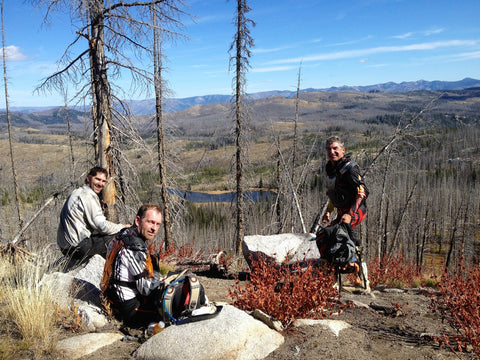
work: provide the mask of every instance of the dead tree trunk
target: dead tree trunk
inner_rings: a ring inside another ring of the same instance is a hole
[[[67,127],[67,134],[69,142],[70,157],[71,163],[71,179],[75,178],[75,161],[73,145],[73,139],[71,129],[70,119],[69,115],[68,106],[67,96],[67,92],[66,89],[64,93],[64,97],[65,107],[64,105],[65,116]]]
[[[280,151],[277,151],[276,173],[277,191],[277,195],[275,205],[275,209],[277,226],[277,234],[280,234],[283,230],[283,224],[281,216],[280,193],[281,195],[281,168]]]
[[[455,243],[455,234],[456,236],[458,218],[460,213],[460,208],[459,208],[454,216],[454,222],[451,230],[451,234],[450,238],[449,247],[447,254],[447,256],[445,266],[446,270],[450,268],[452,255]]]
[[[20,198],[15,165],[13,143],[13,138],[10,115],[8,97],[7,73],[6,56],[5,38],[3,5],[5,4],[2,1],[1,6],[1,15],[2,37],[2,45],[3,67],[4,83],[5,91],[6,113],[9,141],[9,147],[13,181],[18,221],[18,229],[22,228],[23,224],[22,216],[20,206]]]
[[[380,231],[378,235],[378,257],[380,261],[384,254],[386,250],[387,234],[386,230],[388,225],[387,222],[388,216],[387,211],[388,213],[388,208],[386,209],[384,203],[386,203],[386,188],[387,178],[389,171],[391,159],[391,153],[389,150],[388,153],[387,162],[385,166],[383,179],[382,186],[382,191],[380,197],[380,204],[379,208],[380,210],[379,215],[380,223],[379,230],[383,229],[382,228],[382,224],[384,229],[383,233]],[[381,223],[383,219],[383,224]],[[385,214],[385,217],[382,215]]]
[[[423,234],[421,244],[417,244],[417,252],[416,250],[417,255],[416,264],[420,271],[422,270],[425,250],[426,240],[427,242],[429,231],[429,223],[428,219],[429,211],[429,207],[427,206],[425,210],[425,213],[423,221]]]
[[[164,236],[165,248],[168,249],[172,241],[170,211],[170,206],[169,195],[167,189],[167,175],[165,159],[165,138],[163,126],[163,93],[162,72],[163,68],[162,63],[162,43],[160,31],[156,26],[156,17],[153,12],[154,38],[154,78],[156,118],[157,130],[157,147],[159,174],[161,189],[161,196],[163,204],[164,226]]]
[[[300,85],[301,65],[298,72],[297,87],[295,105],[294,129],[293,137],[292,152],[291,184],[296,184],[296,163],[297,151],[298,133],[297,135],[299,112],[299,101]],[[295,228],[295,222],[296,216],[294,216],[295,212],[294,209],[294,205],[292,202],[291,207],[291,231],[293,232]]]
[[[111,143],[112,139],[113,119],[111,107],[111,92],[107,74],[107,69],[105,55],[104,32],[104,22],[103,5],[101,0],[96,0],[91,2],[89,9],[89,13],[91,21],[91,37],[89,41],[90,58],[92,63],[91,71],[92,73],[92,87],[93,97],[95,101],[93,112],[96,116],[98,131],[98,147],[96,151],[97,156],[96,161],[98,165],[106,169],[110,177],[103,192],[103,201],[106,207],[105,212],[108,219],[113,221],[117,221],[117,217],[114,206],[116,197],[115,176],[115,171],[111,152],[112,148]]]
[[[387,198],[385,207],[384,220],[383,237],[379,243],[379,255],[378,253],[379,262],[379,264],[384,256],[385,258],[387,248],[388,232],[388,223],[389,205],[389,201]]]
[[[395,251],[397,244],[398,240],[398,236],[399,230],[407,211],[408,206],[416,189],[417,183],[416,181],[403,208],[401,211],[400,218],[397,224],[396,225],[392,242],[390,245],[389,253],[393,253],[393,251]]]
[[[235,55],[230,58],[230,63],[234,62],[235,72],[234,89],[235,111],[235,135],[236,151],[235,155],[236,163],[236,192],[237,196],[236,205],[236,228],[235,251],[237,255],[240,253],[241,245],[244,234],[244,186],[243,182],[244,128],[243,120],[246,116],[243,107],[244,103],[243,98],[245,92],[246,72],[249,65],[249,58],[251,54],[250,48],[253,47],[254,43],[250,35],[249,25],[255,26],[254,22],[245,16],[251,10],[248,5],[246,0],[237,0],[237,7],[235,20],[236,32],[230,51],[235,50]]]

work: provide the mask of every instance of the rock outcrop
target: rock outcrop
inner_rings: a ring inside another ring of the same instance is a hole
[[[262,359],[282,344],[284,340],[282,335],[248,314],[230,305],[225,305],[222,311],[215,317],[211,319],[182,325],[172,325],[152,337],[137,350],[136,355],[138,359],[250,359]],[[57,348],[65,352],[66,358],[76,359],[94,352],[124,337],[121,332],[103,332],[103,329],[108,328],[109,320],[103,313],[101,309],[101,292],[99,288],[105,261],[101,256],[96,255],[86,263],[65,273],[59,271],[48,274],[42,279],[42,283],[50,282],[50,288],[55,290],[54,297],[61,308],[68,308],[74,305],[78,312],[86,328],[90,333],[59,341]]]
[[[274,261],[277,265],[286,262],[290,264],[298,262],[300,263],[307,262],[316,262],[320,258],[320,254],[316,244],[314,234],[307,234],[285,233],[276,235],[257,235],[245,236],[242,242],[242,250],[245,259],[250,266],[252,260],[258,260],[259,256],[269,261]]]
[[[136,351],[135,356],[139,360],[160,359],[169,360],[186,359],[209,360],[238,359],[237,360],[263,359],[271,352],[278,348],[284,341],[283,336],[260,321],[255,319],[244,312],[230,305],[226,305],[218,316],[208,320],[177,326],[170,326],[161,332],[153,336]]]

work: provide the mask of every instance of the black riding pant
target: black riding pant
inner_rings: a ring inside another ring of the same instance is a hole
[[[160,321],[160,316],[158,312],[154,303],[154,296],[150,296],[148,297],[140,297],[131,299],[124,302],[120,302],[117,306],[122,318],[124,324],[130,327],[135,328],[147,327],[151,323]]]
[[[61,250],[64,255],[76,260],[80,260],[82,261],[91,257],[96,254],[98,254],[105,258],[107,253],[107,248],[112,239],[113,239],[114,235],[95,235],[81,241],[77,246],[66,249]]]

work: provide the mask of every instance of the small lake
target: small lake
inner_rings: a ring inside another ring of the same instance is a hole
[[[236,202],[237,198],[237,194],[233,191],[229,192],[205,192],[193,191],[174,189],[169,188],[168,191],[171,194],[188,201],[195,203],[207,203],[224,202],[229,203]],[[276,196],[276,192],[268,190],[246,190],[244,193],[244,197],[245,201],[252,202],[256,202],[267,201],[272,197]]]

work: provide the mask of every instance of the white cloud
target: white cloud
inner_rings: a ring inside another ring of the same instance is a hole
[[[402,34],[393,36],[393,38],[400,39],[405,39],[410,38],[418,34],[422,35],[423,36],[429,36],[441,33],[445,30],[441,28],[436,28],[438,29],[424,30],[426,31],[416,32],[409,32]]]
[[[299,68],[297,67],[299,66],[275,66],[271,67],[259,67],[253,68],[252,67],[251,72],[256,73],[275,72],[280,71],[286,71]]]
[[[371,35],[369,35],[362,38],[354,40],[343,42],[336,43],[328,45],[326,46],[340,46],[351,45],[365,41],[373,38],[373,36]]]
[[[256,54],[265,53],[269,53],[281,51],[292,48],[289,46],[283,46],[285,47],[269,48],[271,49],[263,48],[254,48],[252,49],[252,53],[258,53]]]
[[[365,57],[373,54],[415,51],[421,51],[432,50],[440,48],[473,46],[477,44],[477,42],[473,40],[452,40],[446,41],[421,43],[401,46],[386,46],[363,49],[342,51],[294,58],[274,60],[268,63],[271,64],[279,64],[298,63],[301,61],[307,62],[311,61],[332,60],[360,57]]]
[[[461,61],[475,59],[480,59],[480,51],[477,51],[473,52],[467,52],[456,54],[449,56],[449,59],[456,61]]]
[[[413,32],[409,32],[404,34],[393,36],[393,38],[401,39],[405,39],[411,37],[413,34]]]
[[[422,33],[426,36],[430,36],[431,35],[438,34],[444,31],[444,29],[438,28],[439,29],[434,29],[425,31]]]
[[[369,59],[368,58],[364,58],[364,59],[359,60],[359,63],[364,63],[368,62]]]
[[[5,53],[7,61],[21,61],[27,59],[27,56],[21,53],[20,48],[16,46],[10,45],[12,46],[7,46],[5,49]],[[2,57],[3,55],[3,49],[0,49],[2,52]]]

